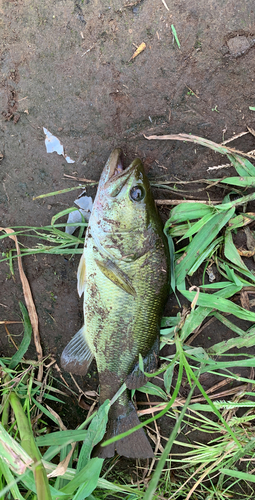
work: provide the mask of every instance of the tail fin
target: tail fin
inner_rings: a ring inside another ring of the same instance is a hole
[[[125,437],[105,447],[99,446],[96,452],[100,458],[108,458],[114,456],[116,450],[117,453],[128,458],[153,458],[154,456],[152,448],[143,429],[142,428]],[[126,404],[124,405],[117,401],[115,402],[110,410],[107,430],[104,441],[120,434],[140,424],[140,422],[138,418],[134,407],[131,401],[126,397]]]

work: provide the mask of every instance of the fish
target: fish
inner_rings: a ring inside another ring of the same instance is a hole
[[[158,363],[160,322],[169,291],[169,253],[167,239],[163,232],[163,225],[155,205],[150,185],[141,160],[137,158],[125,169],[123,163],[123,155],[121,149],[114,149],[110,155],[102,172],[85,236],[84,249],[79,265],[77,275],[79,296],[84,295],[84,325],[71,340],[62,353],[61,364],[66,371],[84,376],[87,372],[92,361],[95,357],[99,378],[100,391],[99,406],[107,399],[111,400],[125,382],[127,388],[110,408],[105,439],[121,434],[140,423],[135,409],[130,397],[130,390],[140,388],[148,379],[144,372],[151,373],[156,370]],[[104,447],[99,445],[98,456],[104,458],[114,456],[115,452],[129,458],[153,458],[153,450],[144,431],[141,427],[128,436]],[[143,357],[144,370],[139,368],[139,354]]]

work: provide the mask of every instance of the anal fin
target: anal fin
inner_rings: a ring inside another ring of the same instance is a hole
[[[62,353],[61,358],[61,364],[62,368],[69,372],[79,375],[85,375],[94,357],[85,339],[84,332],[85,327],[83,326],[75,335],[67,345]]]

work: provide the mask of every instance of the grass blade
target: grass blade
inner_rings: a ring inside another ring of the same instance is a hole
[[[249,333],[243,337],[232,338],[228,340],[218,343],[211,347],[207,350],[208,354],[213,355],[220,355],[225,352],[233,348],[235,348],[239,349],[243,347],[246,348],[253,347],[255,344],[255,333],[254,331]]]
[[[200,266],[206,259],[210,259],[212,256],[217,250],[221,245],[224,239],[222,235],[220,237],[216,239],[210,244],[208,246],[199,256],[192,267],[190,269],[188,273],[189,276],[192,276]]]
[[[142,500],[152,500],[158,484],[166,459],[167,459],[182,422],[185,414],[190,402],[193,393],[196,386],[194,382],[193,384],[180,414],[173,429],[163,452],[161,455],[154,473],[152,478],[149,484],[149,486]],[[177,342],[176,347],[180,357],[180,364],[185,364],[185,357],[182,350],[181,343],[177,337]]]
[[[83,482],[82,484],[73,498],[73,500],[83,500],[89,496],[95,489],[100,475],[104,460],[97,457],[90,460],[87,465],[83,471]]]
[[[93,447],[97,445],[103,438],[106,431],[106,426],[108,418],[108,414],[110,407],[110,403],[107,399],[102,406],[100,406],[98,411],[90,424],[89,428],[80,452],[77,467],[77,471],[79,471],[83,468],[88,464]]]
[[[236,469],[233,470],[225,468],[223,468],[219,471],[223,474],[246,481],[247,481],[255,483],[255,475],[239,471]]]
[[[173,292],[175,293],[175,286],[176,286],[175,282],[175,278],[174,259],[174,244],[172,238],[164,229],[164,232],[167,238],[168,242],[170,259],[170,285]]]
[[[197,300],[197,304],[203,307],[210,307],[213,309],[217,309],[223,312],[227,313],[232,314],[241,319],[253,322],[255,322],[255,313],[251,311],[246,310],[230,301],[215,294],[211,294],[199,293]],[[192,292],[181,290],[181,292],[191,303],[195,297],[196,292]]]
[[[0,423],[0,449],[1,457],[8,465],[16,474],[23,474],[28,466],[32,464],[33,460],[24,450],[9,434]]]
[[[38,498],[38,500],[52,500],[47,477],[45,470],[41,461],[41,457],[38,449],[34,440],[33,434],[28,421],[18,397],[14,392],[11,392],[9,397],[11,405],[15,414],[21,440],[21,445],[23,448],[33,460],[34,463],[32,467],[33,470]]]
[[[235,186],[248,188],[249,187],[254,187],[255,185],[255,177],[251,176],[242,176],[238,177],[228,177],[224,179],[221,179],[221,183]]]
[[[158,386],[150,382],[147,382],[146,384],[138,389],[140,393],[141,392],[147,394],[154,395],[159,397],[166,401],[168,399],[167,396],[163,390]],[[172,368],[173,370],[173,367]]]
[[[176,30],[173,24],[171,24],[171,27],[173,35],[179,49],[180,49],[180,44],[177,34]]]
[[[176,272],[176,278],[177,288],[180,283],[182,283],[186,275],[194,264],[199,256],[215,238],[220,230],[228,221],[233,215],[234,209],[232,209],[215,214],[203,227],[196,235],[188,246],[186,254],[183,258],[177,260],[175,268]]]
[[[73,442],[83,441],[87,436],[87,430],[69,430],[65,431],[58,431],[48,434],[41,436],[39,436],[35,439],[37,446],[41,447],[50,446],[61,446],[65,444],[70,444]]]
[[[165,228],[166,230],[173,224],[201,218],[206,215],[214,213],[214,207],[198,203],[191,203],[187,204],[183,203],[178,205],[172,209],[170,217],[166,223]]]
[[[97,485],[98,480],[99,476],[104,460],[97,457],[91,459],[85,467],[78,472],[76,471],[74,478],[66,485],[60,490],[61,493],[66,495],[73,500],[76,497],[73,497],[75,491],[82,485],[86,486],[89,490],[92,484],[92,489],[89,494],[94,490]],[[95,478],[93,478],[93,474],[95,474]]]
[[[228,260],[232,263],[232,262],[239,267],[249,272],[248,268],[246,266],[240,256],[233,242],[233,240],[232,235],[230,231],[226,231],[225,237],[224,252],[225,255]]]
[[[22,313],[23,319],[24,331],[24,335],[22,341],[18,350],[12,357],[12,358],[9,364],[9,369],[14,369],[19,363],[23,357],[27,350],[30,344],[31,340],[32,332],[32,328],[29,316],[26,308],[21,301],[19,304]]]
[[[4,498],[8,498],[2,496],[6,493],[11,492],[12,495],[15,500],[25,500],[23,496],[21,494],[18,487],[17,482],[21,479],[19,478],[15,480],[15,479],[8,465],[3,458],[0,457],[0,468],[1,472],[3,475],[7,484],[7,486],[1,491],[0,492],[1,497]]]

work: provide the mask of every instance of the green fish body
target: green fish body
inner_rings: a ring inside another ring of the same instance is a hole
[[[168,268],[169,258],[167,241],[163,233],[162,224],[153,199],[149,183],[140,160],[136,159],[125,171],[121,159],[121,150],[116,149],[111,154],[102,173],[85,237],[84,251],[78,269],[78,291],[80,296],[84,292],[84,326],[73,338],[62,353],[61,364],[68,371],[82,375],[86,374],[91,361],[95,358],[99,375],[100,389],[100,404],[106,399],[111,399],[125,381],[128,389],[137,389],[146,383],[146,378],[139,368],[139,354],[143,356],[145,372],[153,372],[157,366],[160,320],[169,290],[168,279]],[[153,457],[153,452],[144,431],[141,429],[107,447],[101,447],[99,453],[101,457],[114,456],[115,450],[121,455],[133,458],[142,458]],[[135,410],[126,390],[112,406],[109,415],[107,438],[120,434],[139,423]]]

